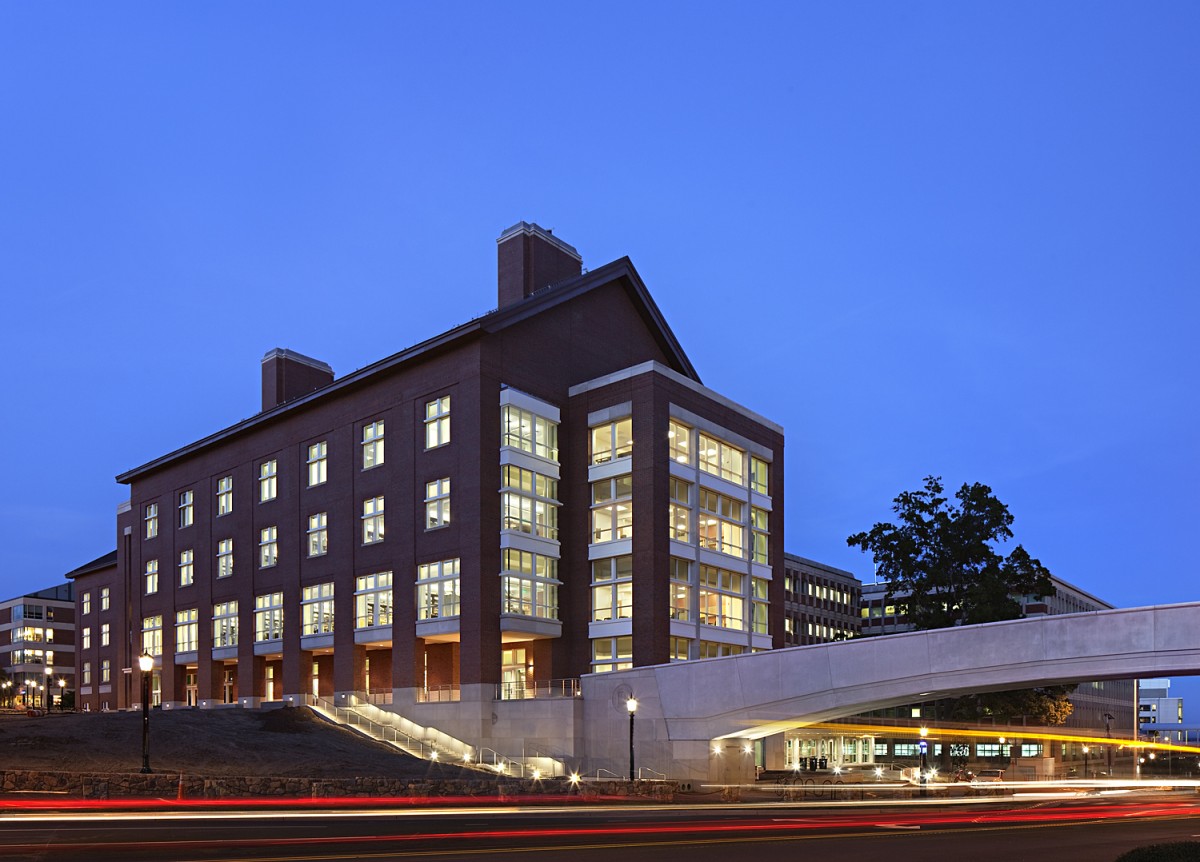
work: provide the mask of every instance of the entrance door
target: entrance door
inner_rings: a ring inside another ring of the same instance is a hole
[[[528,679],[528,669],[526,663],[526,651],[523,647],[502,650],[502,680],[501,693],[502,699],[521,699],[525,697]]]
[[[198,695],[197,672],[193,670],[189,670],[185,672],[185,702],[188,707],[195,707],[198,703]]]

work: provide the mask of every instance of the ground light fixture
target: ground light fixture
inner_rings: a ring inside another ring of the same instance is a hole
[[[142,745],[143,763],[140,772],[147,775],[152,772],[149,762],[148,746],[149,736],[149,710],[150,678],[154,665],[154,658],[145,650],[138,658],[138,664],[142,674]]]
[[[635,765],[634,730],[635,717],[638,706],[638,702],[635,697],[630,696],[626,702],[626,707],[629,714],[629,779],[632,783],[636,780]]]

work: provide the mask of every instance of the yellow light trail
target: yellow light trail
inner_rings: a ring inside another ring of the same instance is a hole
[[[1125,748],[1200,754],[1200,747],[1175,743],[1151,742],[1121,737],[1093,736],[1052,732],[1044,729],[988,729],[944,727],[924,725],[927,734],[925,738],[936,741],[964,738],[996,740],[1050,740],[1085,744],[1114,745]],[[810,725],[803,729],[879,736],[910,736],[920,739],[922,727],[838,723]]]

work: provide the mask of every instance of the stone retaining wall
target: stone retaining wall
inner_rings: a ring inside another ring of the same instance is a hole
[[[209,777],[160,773],[79,773],[9,770],[0,772],[0,793],[44,793],[91,799],[143,798],[196,799],[275,797],[307,798],[386,797],[431,797],[559,795],[578,795],[585,798],[608,796],[638,796],[671,801],[679,788],[676,782],[639,782],[634,785],[622,781],[592,782],[574,786],[564,779],[542,780],[487,779],[414,781],[407,779],[366,778],[318,779],[291,777]]]

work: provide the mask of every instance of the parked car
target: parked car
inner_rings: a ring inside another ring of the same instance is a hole
[[[1005,772],[1003,769],[980,769],[972,780],[976,782],[994,783],[1003,781]]]

